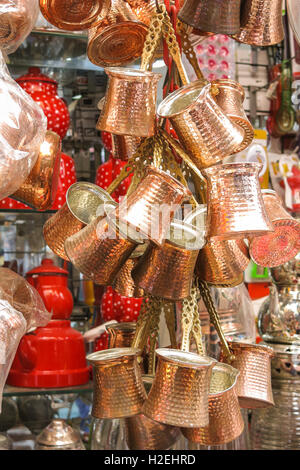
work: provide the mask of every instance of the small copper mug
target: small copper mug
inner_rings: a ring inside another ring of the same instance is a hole
[[[168,233],[170,225],[176,211],[180,206],[183,201],[190,197],[191,193],[189,189],[183,185],[177,180],[167,173],[152,166],[146,168],[145,176],[134,191],[120,203],[112,215],[118,220],[139,232],[147,239],[160,246],[162,245]]]
[[[114,158],[119,159],[123,161],[126,161],[133,157],[138,148],[141,143],[142,139],[127,135],[118,135],[112,134],[112,150],[111,152]]]
[[[39,0],[41,12],[48,22],[60,29],[72,31],[76,31],[88,29],[91,25],[99,22],[101,18],[106,16],[110,8],[111,4],[110,0],[63,0],[65,1],[57,0]]]
[[[96,128],[101,131],[105,131],[120,135],[129,135],[137,137],[149,137],[155,134],[156,116],[156,107],[157,87],[161,74],[134,69],[113,67],[104,69],[109,77],[109,80],[104,103]]]
[[[255,237],[250,239],[250,244],[249,249],[251,257],[256,264],[266,267],[275,267],[283,264],[294,258],[300,250],[300,223],[290,215],[284,208],[281,200],[274,190],[262,190],[263,199],[266,211],[275,229],[275,231],[260,237]]]
[[[237,383],[237,393],[239,400],[240,407],[252,409],[269,407],[274,405],[271,380],[271,360],[274,355],[273,349],[269,346],[246,343],[234,342],[228,342],[229,346],[235,357],[235,359],[231,362],[231,366],[237,369],[240,373]],[[223,355],[222,353],[219,361],[225,362]]]
[[[112,0],[112,7],[107,15],[96,26],[89,29],[88,36],[88,43],[87,52],[89,60],[96,65],[101,66],[119,66],[131,63],[142,55],[144,42],[148,31],[147,26],[138,20],[138,18],[128,4],[123,0]]]
[[[216,102],[227,116],[232,121],[242,128],[244,132],[244,138],[241,144],[236,150],[236,152],[240,152],[250,145],[254,136],[254,130],[246,115],[243,107],[243,103],[245,98],[245,93],[243,87],[236,81],[228,79],[213,80],[211,83],[217,87],[218,93],[214,97]]]
[[[128,348],[115,348],[96,352],[87,356],[87,360],[93,365],[93,381],[94,385],[93,398],[93,403],[91,415],[96,418],[118,418],[134,416],[141,412],[142,406],[147,396],[143,383],[141,369],[137,361],[140,351],[136,349]]]
[[[112,324],[106,327],[109,334],[108,349],[119,348],[130,348],[135,334],[136,326],[136,322],[121,322],[123,323]]]
[[[165,348],[156,350],[158,361],[156,373],[153,384],[147,399],[143,405],[142,412],[148,417],[158,422],[180,427],[194,427],[207,426],[209,422],[208,403],[208,395],[212,369],[216,361],[212,358],[178,350]]]
[[[139,258],[137,257],[135,258],[129,258],[123,265],[118,273],[113,285],[114,290],[123,296],[133,298],[140,298],[144,296],[144,290],[136,286],[132,276],[132,272],[135,267],[139,262]]]
[[[35,209],[42,211],[49,209],[55,200],[59,179],[60,158],[61,144],[60,137],[55,132],[47,131],[43,142],[40,147],[38,158],[32,170],[26,180],[16,192],[12,195],[10,197],[26,204]]]
[[[249,236],[257,236],[274,230],[265,210],[259,179],[259,175],[262,165],[257,163],[228,163],[207,168],[201,172],[207,181],[208,231],[207,238],[215,238],[219,240],[241,238],[246,238]]]
[[[174,301],[182,300],[190,295],[191,288],[195,265],[200,248],[203,246],[203,240],[193,226],[178,221],[171,223],[170,235],[161,247],[150,245],[145,254],[134,269],[132,275],[136,285],[144,290],[145,292],[154,296]],[[178,230],[178,237],[176,237],[176,230]]]
[[[205,0],[186,0],[177,17],[183,22],[199,30],[221,34],[226,34],[226,35],[238,33],[240,28],[240,8],[241,0],[211,0],[208,2]]]
[[[241,28],[239,32],[232,37],[239,42],[255,46],[269,46],[281,42],[284,38],[284,32],[282,16],[282,0],[244,0],[241,9]]]
[[[195,428],[182,428],[183,435],[190,441],[209,446],[212,445],[222,445],[230,442],[240,436],[244,428],[244,422],[240,408],[236,390],[237,382],[239,371],[227,364],[217,363],[212,370],[212,375],[210,384],[209,399],[209,425],[205,427]]]
[[[232,121],[229,118],[218,105],[211,94],[211,84],[207,84],[202,80],[198,80],[190,84],[184,86],[172,93],[160,103],[157,113],[160,117],[169,119],[181,143],[199,169],[205,168],[220,162],[225,157],[235,152],[240,146],[244,138],[244,131]]]
[[[104,202],[108,202],[112,205],[117,205],[108,193],[97,185],[86,182],[79,182],[72,185],[68,190],[66,197],[66,202],[59,211],[46,221],[43,228],[43,234],[46,243],[53,252],[65,260],[70,261],[64,249],[65,240],[69,237],[78,232],[93,220],[101,213],[104,218]]]

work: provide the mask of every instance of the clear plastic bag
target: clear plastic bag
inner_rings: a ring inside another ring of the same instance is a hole
[[[2,53],[0,51],[0,158],[0,200],[14,193],[22,184],[26,179],[34,165],[37,159],[40,146],[44,139],[47,127],[47,120],[40,106],[11,78],[4,60]]]
[[[0,49],[8,54],[14,53],[20,45],[31,32],[36,22],[39,12],[39,4],[38,0],[0,0]]]

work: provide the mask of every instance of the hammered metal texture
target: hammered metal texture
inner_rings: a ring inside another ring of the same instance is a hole
[[[243,87],[236,81],[228,79],[221,79],[210,82],[217,87],[218,93],[213,97],[222,110],[230,119],[232,121],[242,128],[244,132],[244,138],[241,144],[236,150],[236,152],[240,152],[250,145],[254,136],[254,130],[245,113],[243,106],[245,95]]]
[[[178,208],[182,202],[191,196],[191,192],[177,180],[167,173],[149,165],[146,170],[145,176],[134,191],[126,198],[119,205],[112,214],[116,219],[132,227],[154,243],[161,246],[167,235],[171,221],[174,215],[174,210]],[[167,211],[165,215],[161,209],[166,207]]]
[[[241,31],[233,36],[237,41],[254,46],[269,46],[281,42],[284,38],[284,31],[282,17],[282,0],[245,0],[241,9]]]
[[[190,84],[184,86],[172,93],[160,103],[157,113],[161,118],[168,118],[177,134],[180,141],[192,160],[198,168],[202,169],[218,163],[225,157],[235,152],[240,145],[244,138],[244,131],[230,120],[218,105],[211,94],[211,84],[205,85],[204,80],[198,80]]]
[[[129,348],[118,348],[98,352],[87,356],[87,360],[93,365],[93,382],[94,386],[93,397],[93,403],[91,415],[96,418],[120,418],[133,416],[140,413],[143,403],[147,396],[143,383],[141,369],[137,361],[139,351]]]
[[[197,354],[170,349],[158,349],[156,352],[158,359],[157,369],[153,384],[147,399],[144,404],[142,411],[144,415],[158,422],[180,427],[196,427],[208,425],[209,418],[208,409],[208,394],[212,368],[216,362],[214,359],[204,356],[198,356]]]
[[[104,105],[102,110],[96,127],[98,130],[105,131],[120,135],[130,135],[138,137],[149,137],[155,134],[157,86],[161,74],[143,71],[135,69],[123,68],[113,67],[115,68],[106,68],[105,71],[109,77],[108,87],[106,92]]]
[[[116,135],[112,134],[112,154],[114,158],[119,159],[123,161],[126,161],[133,157],[137,149],[141,143],[142,139],[131,136],[121,135]]]
[[[274,405],[272,393],[271,376],[271,359],[274,355],[272,348],[255,344],[234,342],[229,342],[229,346],[236,358],[231,363],[232,367],[236,368],[240,373],[237,382],[237,393],[241,408],[247,408],[252,409],[269,407]],[[225,362],[221,354],[220,362]]]
[[[136,322],[121,322],[123,323],[114,324],[107,326],[106,329],[109,334],[108,349],[117,348],[121,348],[130,347],[134,338],[136,329]]]
[[[101,285],[112,285],[120,269],[136,247],[135,243],[124,236],[113,228],[109,223],[107,218],[98,217],[86,227],[79,232],[68,238],[65,242],[65,250],[71,262],[85,278]]]
[[[206,445],[221,445],[230,442],[240,436],[244,429],[244,421],[241,412],[236,391],[237,377],[239,373],[236,369],[228,365],[217,363],[212,370],[212,375],[210,384],[209,401],[209,426],[198,428],[182,428],[183,435],[190,441]]]
[[[281,199],[277,196],[276,192],[271,190],[262,190],[263,200],[267,214],[275,229],[275,231],[260,237],[252,238],[250,240],[249,250],[251,257],[256,264],[266,267],[274,267],[282,265],[295,257],[300,250],[300,223],[295,219],[286,211],[282,205]]]
[[[259,175],[262,165],[255,163],[229,163],[227,164],[219,165],[203,170],[202,172],[207,181],[207,204],[208,208],[207,221],[208,229],[207,238],[225,239],[246,238],[250,236],[257,236],[274,230],[265,210],[259,179]]]
[[[102,17],[106,16],[110,8],[111,4],[110,0],[68,0],[64,1],[58,0],[40,0],[40,8],[41,12],[48,22],[60,29],[75,31],[88,29],[91,25],[99,23]]]
[[[132,9],[133,13],[137,16],[138,20],[148,26],[150,25],[150,22],[153,15],[156,11],[156,0],[126,0]],[[160,4],[164,4],[163,0],[158,0],[157,3]]]
[[[211,0],[208,2],[205,0],[186,0],[177,17],[183,22],[199,30],[221,34],[234,34],[239,32],[240,26],[240,10],[241,0]]]
[[[69,189],[66,196],[66,202],[60,210],[46,221],[43,228],[43,235],[46,243],[53,252],[65,260],[70,261],[65,251],[64,245],[67,238],[78,232],[83,228],[97,216],[97,212],[106,201],[115,206],[115,202],[106,191],[91,183],[85,182],[80,182],[72,185]]]
[[[144,296],[144,290],[136,286],[132,276],[132,271],[139,261],[139,258],[134,258],[132,259],[128,259],[121,268],[113,284],[114,290],[123,296],[128,297],[140,298]]]
[[[61,144],[60,137],[55,132],[47,131],[43,142],[40,147],[38,158],[32,170],[26,180],[16,192],[10,196],[10,197],[26,204],[35,209],[43,211],[49,209],[53,203],[56,195],[59,179],[60,157]]]
[[[204,280],[208,283],[218,287],[233,287],[243,282],[243,274],[249,263],[250,259],[247,246],[243,240],[217,240],[213,238],[208,240],[207,244],[200,250],[196,263],[195,269],[195,273],[199,279]]]

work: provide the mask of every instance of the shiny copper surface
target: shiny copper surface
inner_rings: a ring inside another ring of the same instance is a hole
[[[157,369],[153,384],[147,399],[144,404],[142,411],[149,418],[162,423],[180,427],[196,427],[208,425],[209,418],[208,409],[208,397],[211,374],[212,369],[216,362],[213,358],[198,355],[193,353],[170,349],[158,349],[156,352],[158,359]]]
[[[251,257],[256,264],[266,267],[275,267],[283,264],[294,258],[300,250],[300,223],[295,219],[285,210],[279,197],[274,190],[262,190],[264,205],[269,218],[274,226],[275,231],[260,237],[251,238],[250,243],[249,250]]]
[[[125,199],[120,204],[115,210],[113,214],[120,221],[130,226],[157,245],[161,245],[166,237],[172,220],[174,215],[174,211],[185,199],[189,198],[191,194],[189,190],[173,177],[167,173],[152,166],[148,166],[146,170],[145,176],[134,191]]]
[[[87,29],[92,25],[99,22],[102,17],[106,16],[110,8],[111,4],[110,0],[68,0],[64,1],[58,0],[40,0],[40,8],[41,12],[48,22],[61,29],[76,31]]]
[[[106,327],[109,334],[109,340],[108,347],[109,349],[116,348],[130,348],[135,334],[136,328],[136,322],[121,322],[123,323],[113,324]]]
[[[157,73],[143,71],[135,69],[113,67],[115,68],[106,68],[105,71],[109,77],[109,81],[105,97],[105,102],[96,127],[98,130],[111,132],[112,134],[125,135],[131,135],[137,137],[148,137],[154,135],[155,131],[157,85],[161,75]]]
[[[156,0],[126,0],[132,9],[132,10],[137,17],[139,21],[143,23],[148,26],[150,25],[151,18],[156,11]],[[158,0],[158,4],[164,3],[163,2],[163,0]]]
[[[244,426],[244,421],[241,412],[236,391],[237,380],[239,373],[236,369],[226,364],[217,363],[212,370],[209,395],[209,425],[205,427],[195,428],[182,428],[183,435],[190,441],[206,445],[220,445],[228,443],[235,439],[243,432]]]
[[[207,219],[208,229],[207,238],[225,239],[246,238],[252,235],[254,236],[263,234],[274,230],[273,226],[268,218],[264,205],[259,180],[259,172],[263,166],[257,163],[227,163],[229,164],[218,165],[208,168],[202,171],[207,181],[207,200],[208,212]]]
[[[55,198],[59,179],[60,157],[61,144],[60,137],[55,132],[47,131],[43,142],[40,147],[38,158],[32,170],[26,180],[21,186],[11,197],[26,204],[35,209],[40,210],[46,210],[50,208]]]
[[[281,42],[284,38],[284,33],[282,17],[282,0],[245,0],[242,5],[241,10],[241,31],[233,36],[237,41],[254,46],[269,46]]]
[[[181,143],[193,161],[200,169],[208,167],[221,161],[224,157],[234,153],[244,139],[244,131],[230,120],[218,105],[211,94],[211,84],[205,85],[205,81],[198,80],[190,84],[184,86],[172,93],[162,101],[158,108],[157,114],[161,117],[168,118],[177,134]]]
[[[207,241],[207,243],[200,251],[196,262],[195,273],[199,279],[204,280],[209,284],[219,287],[233,287],[243,282],[243,274],[249,263],[250,259],[247,246],[243,240],[219,240],[212,238]]]
[[[211,0],[208,2],[204,0],[186,0],[177,17],[183,22],[197,29],[207,32],[212,32],[222,34],[234,34],[240,31],[240,8],[241,0]]]
[[[244,133],[244,138],[241,144],[236,150],[237,153],[249,146],[253,139],[254,135],[254,130],[245,113],[243,106],[245,95],[243,87],[236,81],[229,79],[221,79],[212,81],[212,84],[216,86],[219,92],[214,97],[216,102],[227,116],[232,121],[243,129]]]
[[[233,342],[229,342],[229,346],[236,358],[231,362],[231,366],[237,369],[240,373],[237,382],[237,393],[239,400],[240,407],[250,409],[263,408],[270,406],[274,406],[271,381],[271,360],[274,355],[273,349],[271,347],[247,343]],[[220,361],[225,362],[221,353]]]
[[[143,403],[147,396],[142,379],[141,369],[137,361],[139,351],[131,348],[115,348],[90,354],[87,359],[93,366],[93,381],[94,385],[93,400],[93,405],[91,415],[97,418],[117,418],[134,416],[140,413]]]
[[[69,189],[66,196],[66,202],[60,210],[47,220],[43,228],[43,233],[46,244],[50,247],[53,252],[65,260],[70,261],[64,249],[64,244],[66,239],[78,232],[90,222],[97,217],[97,213],[106,201],[115,206],[115,202],[105,190],[94,184],[86,182],[80,182],[72,185]],[[104,210],[102,212],[104,217]]]
[[[72,264],[84,275],[86,279],[91,280],[96,284],[105,285],[112,285],[120,269],[132,253],[137,246],[137,242],[129,238],[118,228],[113,226],[110,222],[107,217],[104,218],[100,216],[79,232],[66,239],[65,244],[65,250]]]
[[[116,135],[112,134],[112,154],[114,157],[123,161],[126,161],[132,157],[133,157],[142,140],[141,138],[137,138],[133,136],[120,135]]]
[[[132,271],[139,261],[138,257],[132,258],[127,260],[121,268],[117,275],[117,276],[113,284],[113,288],[121,295],[126,297],[130,297],[139,298],[144,296],[144,290],[136,286],[132,276]]]

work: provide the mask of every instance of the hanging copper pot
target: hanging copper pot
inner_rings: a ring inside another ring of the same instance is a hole
[[[133,136],[125,135],[118,135],[112,134],[112,150],[111,152],[114,158],[119,159],[123,161],[126,161],[133,157],[140,144],[141,144],[142,138],[138,138]]]
[[[136,286],[132,276],[132,272],[135,267],[139,261],[139,256],[134,258],[129,258],[124,264],[119,271],[113,285],[114,290],[123,296],[127,297],[140,298],[144,296],[144,290]]]
[[[135,334],[136,326],[136,322],[123,322],[121,323],[113,324],[106,327],[109,334],[108,349],[119,348],[129,348],[131,345]]]

